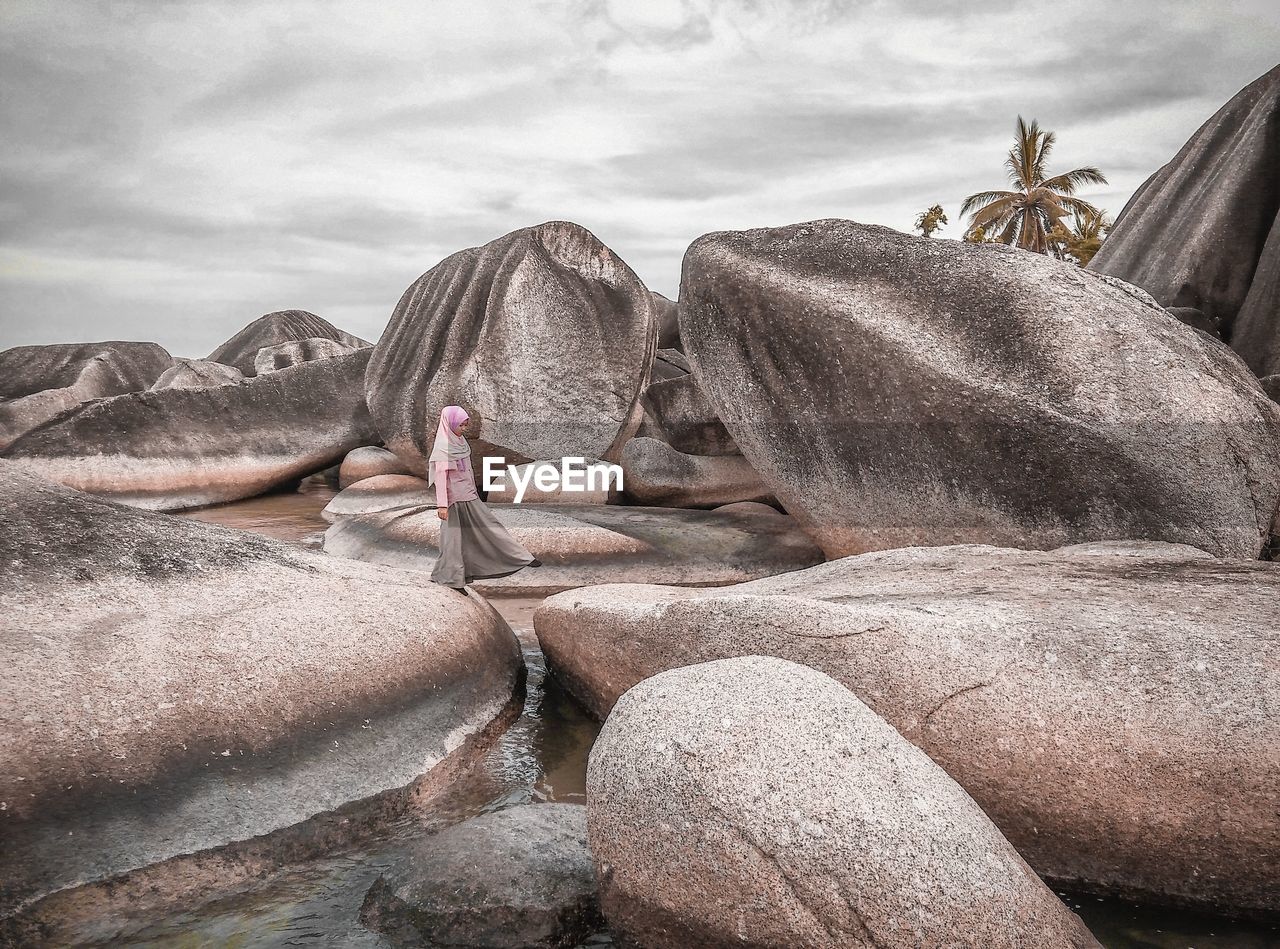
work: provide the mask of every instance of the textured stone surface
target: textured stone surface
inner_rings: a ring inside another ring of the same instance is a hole
[[[656,431],[651,433],[679,451],[696,455],[737,455],[739,450],[694,376],[688,373],[675,378],[653,382],[644,390],[643,403],[646,413]]]
[[[1092,270],[1120,277],[1147,290],[1164,306],[1196,308],[1221,327],[1227,339],[1259,375],[1280,372],[1280,76],[1279,66],[1244,88],[1197,130],[1170,162],[1157,171],[1129,201],[1103,245],[1089,265]]]
[[[1273,911],[1280,906],[1280,784],[1280,649],[1275,620],[1280,594],[1280,565],[1254,561],[1223,562],[1187,546],[1109,542],[1043,552],[978,547],[920,548],[871,553],[717,591],[611,584],[552,596],[535,614],[535,628],[551,669],[600,717],[628,687],[663,670],[718,658],[764,653],[802,663],[834,676],[932,757],[972,795],[1038,872],[1053,879],[1151,900]]]
[[[24,433],[83,402],[148,388],[173,365],[174,360],[164,348],[154,343],[108,341],[96,343],[19,346],[0,352],[0,451]]]
[[[403,861],[381,878],[367,894],[360,920],[369,928],[384,934],[394,946],[503,947],[570,949],[602,928],[594,870],[587,846],[586,806],[571,804],[537,804],[516,807],[471,819],[417,842]]]
[[[1233,353],[1175,320],[1140,290],[1071,265],[1013,248],[914,238],[889,229],[831,220],[772,229],[712,234],[696,240],[685,256],[680,311],[682,339],[704,389],[744,455],[790,513],[797,517],[830,556],[911,545],[977,542],[1044,549],[1087,540],[1136,538],[1189,543],[1223,556],[1257,556],[1268,536],[1280,497],[1280,412]]]
[[[680,345],[677,302],[671,300],[664,295],[655,291],[651,291],[658,328],[658,346],[663,349],[669,349],[680,350]]]
[[[4,455],[59,483],[141,507],[160,510],[177,510],[251,497],[329,466],[356,447],[377,441],[363,398],[362,380],[369,349],[307,363],[232,385],[198,389],[173,388],[128,394],[92,403],[13,442]]]
[[[369,407],[387,446],[423,475],[441,409],[448,404],[464,405],[481,430],[473,442],[477,456],[500,456],[513,463],[568,456],[613,459],[640,422],[639,394],[647,383],[655,352],[657,328],[650,293],[626,264],[585,229],[567,222],[551,222],[513,232],[485,245],[454,253],[414,282],[402,296],[374,352],[366,378]]]
[[[818,671],[781,660],[756,656],[702,664],[662,673],[636,686],[620,699],[593,748],[588,773],[589,840],[600,878],[602,904],[613,930],[650,949],[698,947],[863,947],[867,949],[1012,949],[1098,946],[1080,921],[1046,888],[977,806],[943,771],[839,683]]]
[[[625,580],[698,586],[727,584],[797,569],[822,561],[821,553],[789,517],[762,518],[758,514],[597,505],[540,504],[536,505],[491,505],[491,510],[512,536],[545,564],[540,568],[527,568],[510,577],[473,584],[472,588],[496,596],[544,595],[580,586]],[[341,518],[326,532],[324,546],[326,553],[426,572],[435,566],[440,523],[434,505]]]
[[[342,490],[330,500],[322,512],[324,519],[332,522],[342,517],[375,513],[410,507],[435,506],[435,490],[424,480],[411,475],[389,474],[364,478]]]
[[[202,359],[175,358],[172,367],[161,374],[149,388],[156,390],[170,388],[202,388],[237,384],[245,378],[239,369]]]
[[[762,501],[772,498],[772,494],[747,460],[740,455],[705,456],[683,453],[657,438],[637,437],[628,442],[622,453],[621,464],[625,472],[625,494],[629,499],[642,504],[671,507],[710,508],[741,501]]]
[[[300,363],[346,354],[360,348],[364,348],[369,344],[352,345],[332,339],[324,338],[309,338],[278,343],[259,349],[254,360],[255,373],[259,375],[291,367]]]
[[[110,876],[173,856],[263,834],[351,801],[407,784],[518,703],[523,667],[515,637],[491,607],[397,571],[324,557],[244,532],[139,511],[53,485],[15,465],[0,462],[0,598],[5,603],[0,635],[7,661],[0,666],[0,837],[0,915],[25,900],[61,887]]]
[[[346,455],[341,464],[338,475],[339,486],[344,489],[361,480],[381,475],[411,475],[409,467],[392,452],[378,446],[363,446],[353,450]]]
[[[236,367],[247,377],[256,374],[256,357],[261,349],[283,343],[323,338],[335,341],[353,349],[369,347],[369,342],[339,329],[315,314],[301,310],[284,310],[266,314],[246,326],[209,355],[208,360]]]

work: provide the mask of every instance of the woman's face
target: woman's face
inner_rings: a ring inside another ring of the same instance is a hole
[[[465,437],[474,435],[478,427],[473,418],[468,417],[457,426],[454,430],[456,434],[461,435]]]

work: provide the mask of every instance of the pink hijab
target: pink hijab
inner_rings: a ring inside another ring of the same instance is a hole
[[[434,442],[428,461],[428,485],[434,483],[437,462],[445,462],[449,470],[467,471],[469,467],[470,448],[465,438],[455,431],[470,418],[468,413],[458,405],[448,405],[441,412]]]

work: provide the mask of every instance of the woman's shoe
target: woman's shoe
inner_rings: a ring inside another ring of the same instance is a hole
[[[541,567],[543,564],[541,560],[535,558],[526,566],[533,567]]]

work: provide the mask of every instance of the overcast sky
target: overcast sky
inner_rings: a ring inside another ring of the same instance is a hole
[[[215,2],[2,0],[0,24],[0,345],[106,339],[155,339],[179,355],[202,356],[262,312],[287,308],[310,309],[345,329],[375,339],[404,288],[448,253],[548,219],[576,220],[617,251],[651,288],[675,296],[684,247],[704,232],[841,216],[908,229],[919,210],[940,201],[952,220],[941,236],[959,237],[958,203],[970,192],[1003,185],[1002,163],[1019,112],[1059,132],[1053,169],[1098,164],[1112,184],[1085,194],[1113,212],[1221,103],[1280,59],[1280,5],[1273,0],[1240,3],[1007,0],[855,3],[764,0],[615,0],[611,2]]]

